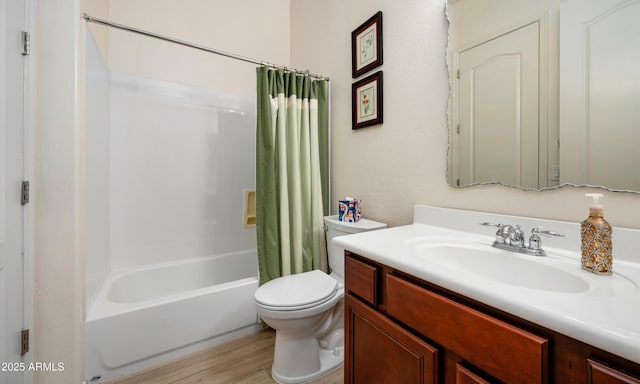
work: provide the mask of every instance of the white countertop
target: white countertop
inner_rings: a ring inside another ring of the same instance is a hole
[[[581,341],[587,343],[640,364],[640,230],[613,228],[614,275],[610,276],[599,276],[581,269],[579,223],[572,223],[422,206],[415,206],[414,224],[338,237],[333,240],[336,245],[419,278]],[[525,287],[499,282],[467,271],[435,266],[419,256],[419,250],[410,245],[418,239],[439,236],[468,239],[481,247],[484,243],[490,250],[494,238],[495,228],[482,227],[477,224],[484,221],[497,222],[505,224],[520,224],[528,233],[533,226],[565,233],[565,238],[543,238],[543,247],[549,256],[541,257],[512,253],[513,257],[551,265],[576,276],[587,282],[590,288],[581,292],[565,293]]]

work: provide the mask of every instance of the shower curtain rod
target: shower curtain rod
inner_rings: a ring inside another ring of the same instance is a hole
[[[207,52],[254,64],[267,66],[277,69],[282,69],[289,72],[293,72],[299,74],[305,74],[316,79],[329,81],[329,77],[323,76],[324,75],[311,74],[308,70],[302,71],[284,66],[274,64],[264,61],[254,59],[219,50],[196,44],[176,39],[150,32],[98,18],[96,18],[84,13],[83,18],[87,23],[91,22],[122,30],[127,31],[154,38],[196,49]]]

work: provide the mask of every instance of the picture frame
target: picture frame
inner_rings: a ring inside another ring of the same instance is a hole
[[[352,52],[352,78],[356,78],[365,73],[383,64],[382,24],[382,12],[380,10],[351,33]]]
[[[367,77],[352,84],[352,130],[383,123],[383,72],[379,71]]]

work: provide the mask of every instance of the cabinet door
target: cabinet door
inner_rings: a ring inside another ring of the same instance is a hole
[[[347,293],[345,302],[346,308],[346,331],[345,382],[353,384],[379,384],[397,383],[408,384],[437,383],[438,374],[437,369],[437,349],[411,334]]]
[[[609,367],[590,359],[587,359],[588,369],[589,384],[640,384],[640,379],[629,376],[626,374]]]

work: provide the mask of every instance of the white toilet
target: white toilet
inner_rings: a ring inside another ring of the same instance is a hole
[[[332,239],[338,236],[385,228],[386,224],[364,219],[354,223],[340,222],[337,215],[324,218],[327,234],[328,261],[332,271],[330,275],[318,270],[281,277],[268,282],[257,289],[255,295],[257,311],[264,322],[276,330],[276,338],[272,376],[278,383],[301,383],[310,381],[320,377],[339,367],[344,362],[344,284],[344,250],[333,245]]]

